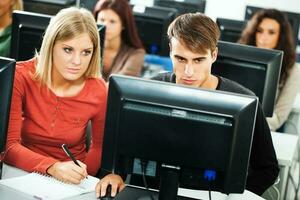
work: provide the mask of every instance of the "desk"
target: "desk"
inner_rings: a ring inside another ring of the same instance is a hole
[[[285,133],[281,133],[273,132],[271,133],[273,143],[278,161],[280,167],[283,168],[282,177],[280,186],[282,186],[278,189],[280,190],[280,199],[282,200],[284,199],[286,184],[287,186],[287,179],[290,166],[291,167],[295,153],[297,148],[298,136]]]
[[[264,199],[260,197],[246,190],[245,190],[243,194],[232,194],[228,195],[228,196],[219,192],[212,192],[212,199],[215,200],[262,200]],[[0,185],[0,199],[3,200],[19,199],[30,200],[36,200],[35,198],[28,195],[9,188],[5,186]],[[180,188],[178,192],[179,195],[193,198],[202,199],[208,200],[208,191],[192,190]],[[3,179],[8,178],[19,176],[26,174],[27,172],[4,164],[3,167]],[[94,192],[91,192],[86,194],[70,198],[67,199],[72,200],[94,200],[92,199],[97,200],[97,199]]]

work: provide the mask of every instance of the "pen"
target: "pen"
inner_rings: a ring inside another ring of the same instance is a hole
[[[66,144],[62,144],[62,147],[64,151],[67,155],[70,159],[71,157],[71,159],[77,166],[81,167],[73,155],[69,150]]]

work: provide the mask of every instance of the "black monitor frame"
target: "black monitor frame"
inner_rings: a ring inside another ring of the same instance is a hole
[[[300,13],[295,13],[293,12],[281,11],[286,14],[289,22],[290,22],[292,29],[292,30],[294,37],[295,49],[299,40],[299,36],[300,20]],[[251,6],[247,5],[246,8],[245,12],[245,16],[244,19],[246,20],[250,20],[253,15],[259,10],[264,9],[260,7]]]
[[[178,85],[171,83],[149,80],[119,75],[112,75],[110,79],[107,110],[101,167],[102,172],[126,174],[131,172],[127,157],[156,161],[161,164],[160,176],[161,180],[159,199],[173,199],[172,195],[177,196],[178,180],[187,187],[193,186],[193,188],[220,191],[224,193],[243,193],[245,188],[247,172],[258,101],[257,97],[212,90],[206,90]],[[203,176],[207,168],[216,169],[219,179],[210,184]]]
[[[138,32],[139,35],[145,48],[147,53],[151,55],[151,47],[154,43],[158,47],[158,51],[154,53],[162,56],[169,56],[169,48],[167,34],[167,29],[169,25],[177,15],[177,10],[172,8],[167,8],[155,6],[151,7],[138,5],[132,5],[133,13]],[[151,29],[156,26],[160,28],[157,30]]]
[[[15,69],[15,60],[7,58],[1,57],[0,58],[0,114],[0,166],[0,178],[1,180],[2,170],[2,166],[3,162],[2,161],[3,155],[5,151],[6,145],[6,141],[8,128],[10,112],[11,100],[13,88],[14,75]]]
[[[241,35],[242,32],[245,27],[247,22],[245,21],[240,20],[236,20],[221,18],[217,18],[216,21],[221,33],[220,40],[225,41],[232,42],[236,42],[240,39]]]
[[[44,33],[49,23],[52,16],[48,15],[41,14],[23,11],[14,11],[13,14],[12,35],[10,57],[18,61],[31,59],[35,54],[35,50],[39,51],[42,41]],[[32,40],[28,40],[28,38],[23,38],[23,34],[29,34],[32,38]]]
[[[154,3],[155,6],[159,6],[163,7],[174,8],[178,10],[178,15],[189,13],[199,12],[204,13],[205,11],[206,4],[206,0],[183,0],[179,1],[173,0],[155,0]]]
[[[219,41],[218,46],[218,55],[217,59],[212,67],[212,73],[218,75],[219,75],[239,83],[245,87],[251,90],[258,96],[265,114],[266,116],[271,117],[273,113],[277,89],[280,73],[282,61],[283,53],[282,51],[276,50],[258,48],[253,46],[245,45],[234,43]],[[255,74],[259,73],[262,77],[263,81],[256,76],[250,76],[252,75],[245,70],[253,70]]]

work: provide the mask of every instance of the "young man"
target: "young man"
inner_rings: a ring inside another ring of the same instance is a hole
[[[175,19],[170,25],[168,29],[168,33],[170,49],[170,55],[173,65],[173,73],[162,73],[152,79],[157,80],[207,89],[224,91],[249,95],[255,95],[250,91],[237,83],[227,79],[220,77],[211,74],[211,68],[214,61],[216,60],[218,52],[217,44],[220,34],[218,27],[210,18],[200,13],[195,13],[191,14],[184,14]],[[257,115],[250,158],[246,189],[260,195],[270,186],[274,183],[279,173],[279,169],[277,160],[271,137],[270,131],[261,107],[259,104]]]
[[[211,68],[214,61],[216,60],[218,52],[217,44],[220,34],[218,27],[210,18],[200,13],[192,13],[179,16],[171,23],[168,29],[168,33],[170,49],[170,54],[173,65],[173,73],[163,73],[151,79],[202,88],[214,90],[218,90],[249,95],[254,95],[254,93],[235,82],[229,80],[222,77],[218,77],[211,74]],[[274,183],[279,173],[279,169],[277,160],[271,137],[270,131],[261,107],[259,104],[257,115],[250,158],[247,181],[246,185],[246,189],[258,195],[262,195],[264,191]],[[105,195],[106,186],[111,183],[115,195],[118,185],[122,185],[119,181],[115,181],[115,177],[111,178],[107,177],[110,179],[101,180],[97,187],[96,191],[101,190],[101,195]]]

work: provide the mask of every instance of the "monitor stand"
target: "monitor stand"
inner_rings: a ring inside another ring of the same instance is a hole
[[[119,193],[118,194],[114,200],[129,200],[127,199],[134,200],[158,200],[158,195],[159,193],[157,191],[147,190],[143,188],[139,188],[132,186],[126,186],[124,190],[123,190]],[[197,199],[187,197],[177,196],[177,200],[195,200]],[[152,196],[153,198],[150,197]]]

